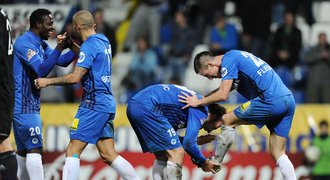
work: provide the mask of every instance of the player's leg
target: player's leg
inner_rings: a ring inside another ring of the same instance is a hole
[[[40,179],[40,180],[44,179],[43,165],[42,162],[42,148],[35,148],[28,151],[26,155],[26,169],[28,173],[30,179]]]
[[[12,118],[12,109],[10,108],[1,108],[0,111],[0,119],[1,123],[0,130],[0,166],[3,168],[0,168],[0,179],[11,179],[16,179],[17,173],[17,162],[13,148],[10,142],[9,137],[11,130],[13,116]]]
[[[17,151],[18,157],[17,155],[18,171],[18,178],[22,178],[22,179],[26,178],[26,171],[29,178],[32,179],[40,179],[40,180],[44,179],[44,175],[42,161],[42,149],[43,145],[42,140],[42,129],[40,115],[38,114],[14,114],[14,119],[13,123],[15,139],[17,147]]]
[[[104,139],[100,139],[97,143],[96,145],[99,151],[101,157],[103,161],[104,162],[113,168],[123,179],[128,180],[138,180],[140,179],[135,172],[135,171],[132,165],[125,159],[122,156],[118,155],[114,147],[114,139],[112,138],[108,138]]]
[[[295,104],[294,99],[292,95],[279,98],[278,102],[274,104],[273,110],[273,114],[281,115],[279,119],[270,122],[267,126],[270,131],[270,137],[269,142],[270,150],[271,154],[284,177],[288,180],[295,180],[296,178],[294,167],[292,163],[289,159],[285,152],[285,147],[286,143],[292,123],[292,121],[295,109]]]
[[[295,180],[297,179],[295,173],[294,167],[292,163],[289,159],[287,155],[285,154],[285,150],[286,138],[279,136],[274,133],[271,133],[269,141],[270,147],[270,151],[272,156],[276,162],[276,164],[279,168],[286,180]]]
[[[65,180],[76,180],[79,178],[80,160],[80,156],[83,151],[87,145],[88,143],[80,141],[80,140],[71,139],[68,145],[66,152],[66,156],[65,163],[63,169],[62,179]]]
[[[175,179],[179,180],[182,179],[182,168],[183,160],[185,152],[183,148],[181,147],[170,150],[167,150],[166,153],[168,160],[165,168],[164,169],[164,173],[165,179],[170,180]]]
[[[159,152],[155,152],[154,154],[156,158],[153,165],[152,174],[153,180],[161,180],[165,178],[164,174],[164,170],[167,164],[168,158],[165,151],[157,151]]]
[[[0,177],[3,179],[13,179],[13,180],[17,178],[17,161],[15,156],[15,152],[14,152],[9,139],[7,136],[0,136],[0,166],[2,167],[0,170]]]
[[[221,130],[220,134],[216,136],[216,146],[214,154],[213,161],[216,162],[221,163],[226,153],[231,146],[235,139],[235,135],[236,135],[234,127],[242,123],[244,121],[240,121],[236,115],[232,112],[226,113],[228,114],[223,115],[222,119],[224,124],[220,126]]]
[[[23,180],[28,180],[29,178],[29,177],[26,167],[26,150],[24,151],[17,151],[16,157],[17,161],[17,175],[18,179]]]
[[[178,136],[175,132],[172,126],[167,119],[167,118],[158,113],[151,110],[144,105],[132,99],[128,104],[127,109],[127,115],[131,125],[135,132],[137,136],[140,143],[142,149],[144,153],[148,152],[155,153],[157,161],[156,160],[153,168],[154,172],[152,173],[156,176],[162,176],[158,169],[164,169],[164,175],[169,174],[173,176],[176,180],[177,175],[181,177],[181,169],[184,153],[183,149]],[[167,158],[161,157],[165,155],[158,155],[162,152],[166,152],[165,154]],[[169,160],[166,163],[166,168],[163,168],[165,160]],[[167,172],[176,172],[174,173],[169,173]]]

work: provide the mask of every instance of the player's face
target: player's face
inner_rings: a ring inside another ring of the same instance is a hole
[[[53,32],[54,34],[54,28],[53,23],[54,25],[54,20],[52,16],[53,15],[49,15],[45,16],[42,25],[41,23],[41,27],[39,31],[39,36],[40,34],[41,39],[46,40],[48,40],[50,36],[51,36]]]
[[[73,36],[80,37],[81,37],[80,31],[80,27],[78,23],[76,22],[74,22],[73,25],[73,32],[71,32],[75,35]]]
[[[211,80],[215,78],[221,78],[219,71],[219,67],[211,65],[208,65],[204,68],[200,69],[199,74]]]
[[[215,129],[216,129],[216,116],[209,113],[208,112],[208,117],[206,121],[205,121],[203,125],[203,129],[208,132],[210,132]]]

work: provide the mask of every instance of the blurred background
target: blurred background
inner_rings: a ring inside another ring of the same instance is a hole
[[[126,104],[129,98],[146,86],[159,83],[172,83],[184,85],[204,95],[220,85],[220,80],[210,81],[194,73],[192,59],[199,51],[210,50],[214,55],[224,53],[232,49],[238,49],[248,51],[258,56],[271,65],[281,77],[283,81],[293,92],[297,105],[295,116],[287,145],[287,152],[293,162],[299,179],[311,179],[312,175],[330,175],[330,146],[329,127],[320,122],[330,123],[330,49],[329,41],[330,31],[330,1],[322,0],[152,0],[1,0],[0,5],[7,13],[11,21],[14,40],[29,28],[29,17],[31,12],[38,8],[47,8],[52,12],[55,22],[56,33],[48,42],[54,48],[57,34],[72,31],[72,16],[76,11],[83,9],[91,11],[95,19],[97,32],[105,34],[110,40],[112,47],[113,64],[111,81],[114,95],[118,106],[115,123],[116,129],[116,148],[121,155],[130,161],[142,179],[150,179],[153,156],[149,154],[142,154],[138,141],[126,118]],[[204,173],[192,164],[187,154],[183,170],[183,179],[283,179],[280,172],[268,152],[268,128],[259,129],[252,126],[242,126],[237,128],[237,140],[226,157],[222,171],[215,175]],[[46,179],[60,179],[65,157],[64,152],[69,139],[69,128],[78,107],[82,91],[79,84],[70,86],[53,86],[43,89],[41,93],[42,106],[41,111],[45,152],[43,157]],[[94,146],[88,146],[82,157],[81,164],[80,179],[119,179],[114,170],[102,163]],[[224,105],[230,110],[247,100],[234,91]],[[50,76],[61,76],[72,71],[74,62],[67,68],[55,67]],[[214,143],[201,146],[205,155],[209,156],[214,151]]]

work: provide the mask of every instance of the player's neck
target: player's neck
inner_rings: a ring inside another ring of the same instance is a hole
[[[81,32],[81,36],[83,41],[84,41],[90,36],[97,33],[95,31],[94,29],[86,29],[86,30]]]
[[[40,35],[37,29],[33,28],[31,28],[28,30],[34,33],[34,34],[40,37]]]
[[[219,67],[222,61],[223,55],[219,55],[214,57],[215,65],[217,65]]]

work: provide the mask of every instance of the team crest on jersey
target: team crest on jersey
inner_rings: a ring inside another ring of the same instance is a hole
[[[79,54],[79,58],[77,62],[80,63],[84,61],[85,60],[85,56],[84,52],[80,52]]]
[[[28,49],[27,54],[27,59],[29,60],[38,53],[35,52],[37,51],[31,50],[33,49]]]
[[[228,71],[227,69],[223,67],[221,70],[221,77],[223,77],[227,75]]]
[[[177,141],[175,140],[177,139],[172,139],[171,142],[172,145],[175,145]]]
[[[39,142],[37,138],[33,138],[32,141],[33,144],[37,144]]]

